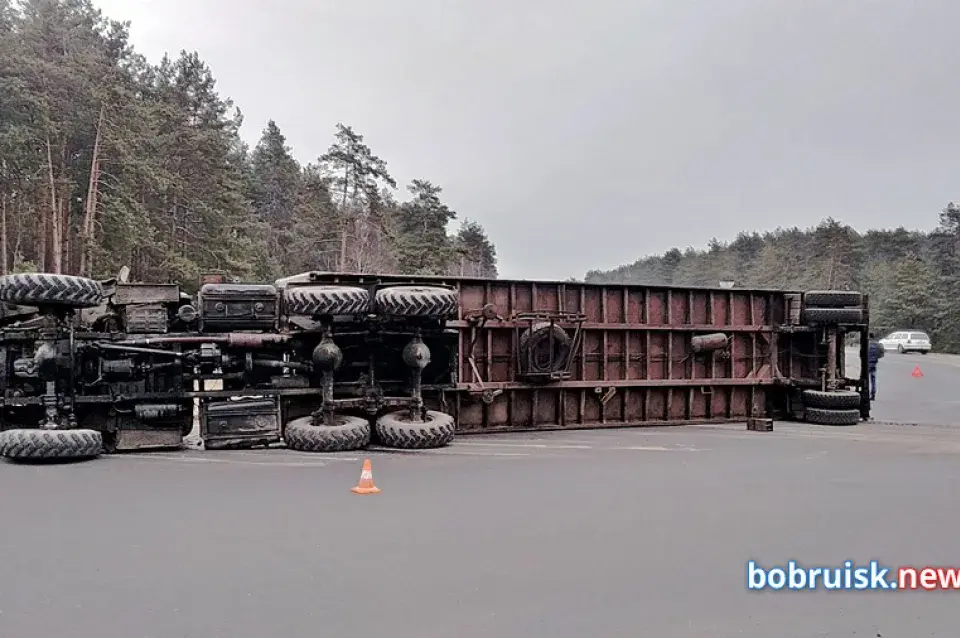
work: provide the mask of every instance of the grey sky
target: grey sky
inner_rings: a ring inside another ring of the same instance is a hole
[[[325,0],[96,0],[111,18],[132,20],[133,45],[155,62],[164,51],[197,50],[212,67],[222,94],[233,98],[245,114],[245,137],[254,144],[268,118],[276,119],[300,161],[311,161],[328,148],[336,121],[351,124],[389,165],[400,184],[421,176],[441,185],[452,209],[483,224],[498,248],[501,276],[556,279],[583,276],[588,269],[613,267],[671,247],[702,246],[713,236],[730,241],[738,231],[812,225],[829,214],[859,229],[885,227],[932,228],[943,203],[960,197],[957,158],[960,54],[955,40],[960,2],[945,0],[488,0],[375,0],[329,2]]]

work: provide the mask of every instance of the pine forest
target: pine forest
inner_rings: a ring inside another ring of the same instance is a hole
[[[425,178],[398,186],[387,164],[351,126],[341,122],[332,127],[330,148],[312,164],[298,164],[277,122],[266,122],[259,143],[251,149],[240,139],[241,111],[218,92],[212,71],[197,54],[184,51],[151,64],[129,44],[129,24],[108,19],[87,0],[0,0],[0,261],[3,273],[39,271],[108,278],[128,265],[131,280],[181,282],[188,290],[201,272],[216,270],[242,281],[267,281],[307,270],[496,276],[496,251],[480,224],[460,217],[444,203],[442,187]],[[447,232],[458,221],[458,233]]]

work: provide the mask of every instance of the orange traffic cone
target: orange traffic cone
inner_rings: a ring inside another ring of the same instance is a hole
[[[913,371],[911,376],[917,378],[923,377],[924,376],[918,365],[915,365],[915,367]]]
[[[351,488],[351,492],[362,495],[379,493],[381,490],[374,485],[372,474],[372,467],[370,459],[366,459],[364,462],[359,482],[357,486]]]

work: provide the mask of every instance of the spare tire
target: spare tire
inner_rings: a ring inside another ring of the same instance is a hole
[[[521,367],[525,373],[546,373],[559,372],[565,368],[570,354],[571,344],[571,339],[563,329],[555,323],[541,322],[535,324],[521,335],[519,342],[519,351]],[[554,346],[550,348],[551,332]]]
[[[12,429],[0,432],[0,456],[15,460],[63,459],[64,460],[89,459],[97,457],[103,452],[103,440],[100,432],[88,429]]]
[[[448,317],[457,315],[459,307],[459,296],[457,290],[434,286],[400,285],[383,288],[377,291],[375,298],[378,312],[386,315],[410,317]]]
[[[18,273],[0,277],[0,300],[13,304],[39,306],[49,305],[70,308],[92,308],[101,304],[104,297],[104,291],[100,282],[89,278],[59,274],[37,273]]]
[[[352,286],[328,285],[284,287],[283,296],[285,310],[288,315],[316,316],[321,315],[333,315],[337,316],[367,314],[370,309],[370,298],[369,293],[366,289]]]

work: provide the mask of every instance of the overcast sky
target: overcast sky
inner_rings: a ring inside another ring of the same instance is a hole
[[[254,144],[268,119],[275,119],[301,162],[312,161],[329,146],[336,121],[351,124],[389,165],[400,186],[420,176],[443,186],[450,207],[482,224],[497,247],[502,277],[553,279],[583,276],[588,269],[614,267],[675,246],[704,246],[711,237],[732,240],[738,231],[812,225],[831,215],[861,230],[874,227],[932,228],[945,202],[960,198],[957,101],[960,90],[960,48],[956,40],[960,2],[945,0],[388,0],[95,0],[110,18],[131,20],[133,45],[155,62],[166,51],[197,50],[214,71],[222,95],[233,98],[245,115],[245,138]]]

